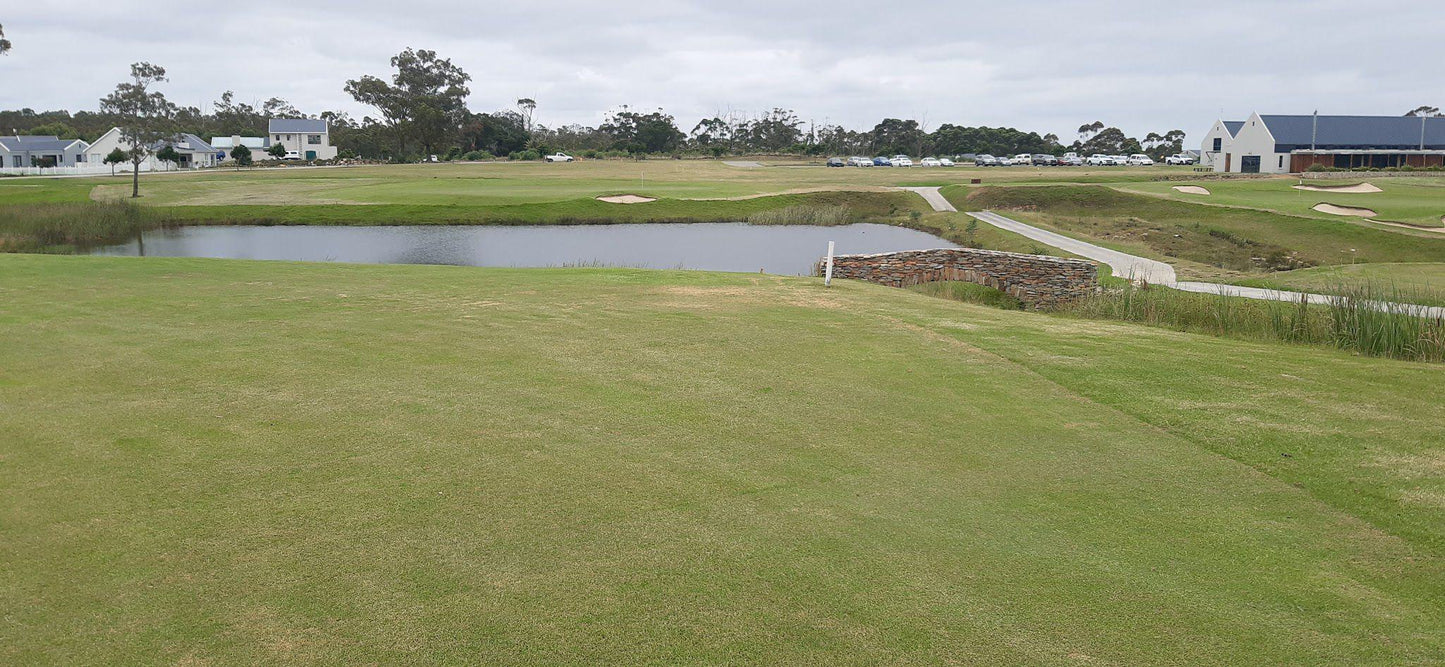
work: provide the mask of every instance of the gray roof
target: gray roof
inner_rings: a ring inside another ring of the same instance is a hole
[[[325,120],[301,119],[270,119],[268,126],[268,133],[327,133],[327,126]]]
[[[157,142],[153,148],[157,150],[168,143],[174,146],[177,151],[185,151],[197,153],[204,153],[213,152],[216,150],[202,139],[194,134],[186,133],[182,133],[176,137],[173,141],[165,141]]]
[[[1243,125],[1245,121],[1223,121],[1224,126],[1231,136],[1236,136]]]
[[[0,136],[0,146],[11,152],[38,151],[61,151],[75,142],[75,139],[61,139],[52,135],[23,135],[19,136],[12,135],[8,136]]]
[[[1261,115],[1262,120],[1279,146],[1308,148],[1313,144],[1319,147],[1364,149],[1377,148],[1418,149],[1421,143],[1422,121],[1425,129],[1424,143],[1427,150],[1445,150],[1445,118],[1426,118],[1402,116],[1318,116],[1318,128],[1315,132],[1315,115]]]

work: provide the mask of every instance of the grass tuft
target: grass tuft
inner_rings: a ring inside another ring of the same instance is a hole
[[[747,219],[748,224],[761,225],[843,225],[855,221],[851,207],[845,204],[839,205],[793,205],[782,208],[760,211],[750,214]]]
[[[88,246],[118,242],[133,238],[143,231],[161,226],[161,219],[152,212],[124,201],[109,202],[34,203],[0,206],[0,251],[65,253]]]

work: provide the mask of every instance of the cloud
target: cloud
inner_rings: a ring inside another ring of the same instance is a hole
[[[306,111],[345,110],[357,117],[369,113],[342,92],[345,79],[389,72],[389,58],[405,47],[434,49],[474,76],[470,105],[479,111],[504,108],[523,95],[539,100],[538,122],[597,124],[611,107],[665,108],[685,127],[716,113],[760,113],[775,106],[795,109],[803,119],[865,129],[884,117],[914,117],[930,124],[1006,125],[1071,137],[1079,124],[1100,119],[1134,134],[1177,128],[1200,135],[1214,119],[1263,112],[1401,113],[1420,104],[1441,104],[1433,64],[1445,57],[1445,14],[1422,2],[1221,0],[1209,3],[1031,1],[1023,3],[917,1],[908,3],[735,1],[458,3],[433,0],[203,3],[86,0],[20,3],[0,17],[16,49],[0,61],[0,108],[90,109],[126,75],[129,63],[144,60],[167,66],[172,80],[162,89],[178,104],[206,107],[226,89],[250,103],[281,96]]]

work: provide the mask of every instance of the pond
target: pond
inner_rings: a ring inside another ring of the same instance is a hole
[[[738,223],[535,226],[201,226],[146,232],[139,241],[92,249],[94,255],[192,257],[392,264],[434,264],[497,267],[599,266],[771,273],[785,275],[807,275],[826,252],[828,240],[836,241],[837,254],[873,253],[958,246],[936,236],[910,229],[877,224],[857,224],[842,226],[763,226]]]

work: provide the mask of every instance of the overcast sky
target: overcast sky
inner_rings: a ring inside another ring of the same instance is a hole
[[[434,0],[73,1],[4,2],[0,19],[14,51],[0,59],[0,108],[91,109],[141,59],[167,67],[171,80],[161,88],[174,102],[206,109],[226,89],[252,104],[278,95],[311,115],[327,109],[367,114],[341,90],[345,79],[389,73],[389,57],[407,47],[434,49],[472,74],[470,107],[478,112],[507,108],[522,95],[538,100],[537,123],[595,125],[616,105],[666,109],[686,132],[699,118],[730,111],[753,114],[775,106],[795,109],[803,119],[867,129],[883,117],[917,118],[931,129],[942,123],[1017,127],[1072,139],[1078,126],[1098,119],[1136,135],[1178,128],[1197,140],[1217,117],[1242,118],[1250,112],[1398,114],[1422,104],[1445,106],[1445,11],[1438,0],[1184,1],[1126,0],[1117,2],[1013,1],[790,2],[783,0],[441,2]]]

